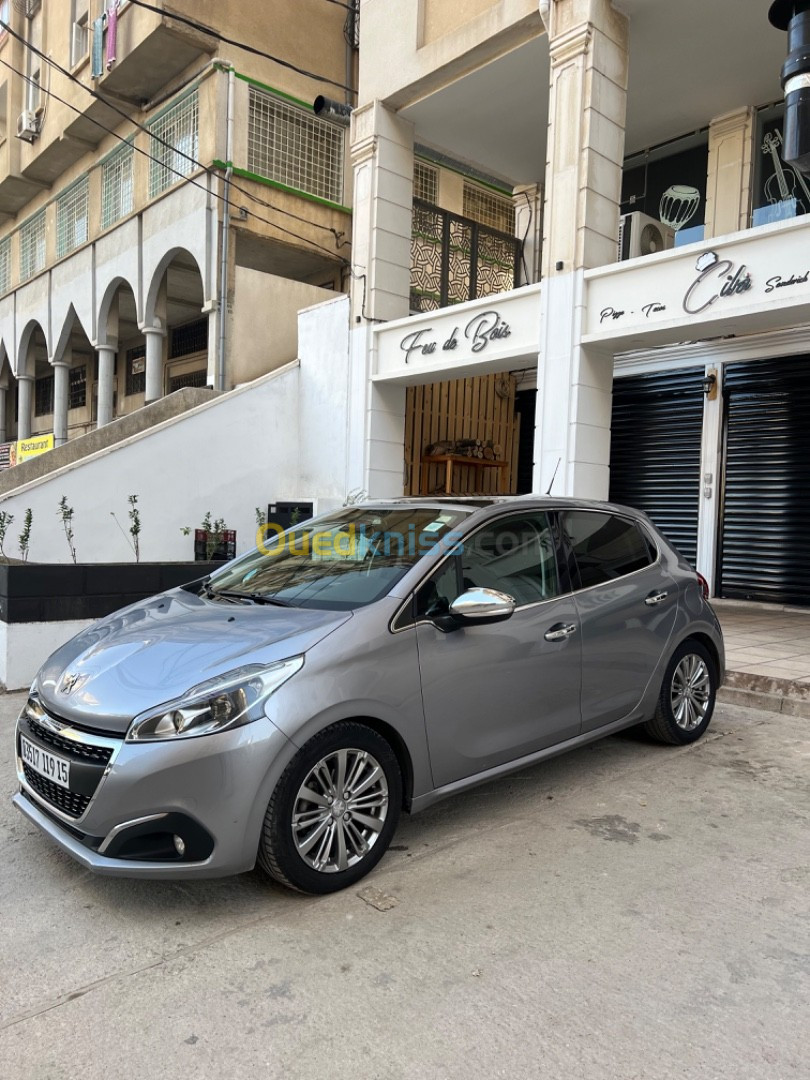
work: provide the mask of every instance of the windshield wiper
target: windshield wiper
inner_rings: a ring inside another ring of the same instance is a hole
[[[214,599],[218,597],[229,600],[236,601],[243,600],[259,605],[269,605],[290,608],[295,606],[291,602],[274,596],[268,596],[258,593],[249,593],[233,590],[215,590],[209,585],[205,588],[206,596],[210,599]]]

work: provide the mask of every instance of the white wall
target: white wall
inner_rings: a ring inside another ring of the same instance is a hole
[[[16,517],[4,544],[7,555],[14,557],[25,510],[30,506],[34,517],[29,561],[69,563],[70,555],[57,508],[63,494],[74,509],[73,529],[79,562],[114,562],[134,559],[128,543],[128,495],[137,494],[142,525],[141,561],[187,560],[193,558],[193,536],[182,535],[183,526],[198,527],[207,511],[237,530],[239,553],[255,546],[255,508],[279,500],[312,500],[318,510],[342,504],[347,493],[349,369],[348,358],[348,297],[340,296],[301,314],[301,360],[205,404],[192,411],[27,485],[0,501],[0,508]]]

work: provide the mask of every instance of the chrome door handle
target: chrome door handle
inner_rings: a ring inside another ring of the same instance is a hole
[[[648,596],[645,600],[645,604],[649,606],[655,606],[663,602],[668,597],[668,592],[664,591],[659,593],[654,593]]]
[[[566,640],[574,634],[577,630],[576,624],[557,624],[548,630],[544,636],[546,641],[553,642]]]

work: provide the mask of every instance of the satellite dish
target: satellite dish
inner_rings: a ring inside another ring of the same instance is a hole
[[[659,228],[652,224],[646,224],[642,230],[640,240],[640,251],[641,255],[648,255],[663,251],[665,248],[665,240],[664,235]]]

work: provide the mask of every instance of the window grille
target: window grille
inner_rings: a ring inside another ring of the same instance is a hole
[[[50,375],[35,380],[35,417],[43,416],[52,414],[54,410],[54,376]]]
[[[11,238],[7,237],[0,242],[0,295],[9,291],[11,287]]]
[[[102,229],[106,229],[132,212],[134,207],[134,151],[131,145],[124,145],[108,159],[102,167]]]
[[[513,234],[515,227],[515,217],[514,204],[510,198],[466,182],[463,191],[463,215],[500,232]]]
[[[434,167],[420,161],[416,161],[414,167],[414,188],[413,197],[434,205],[438,205],[438,170]]]
[[[145,346],[139,346],[127,351],[125,395],[130,396],[145,392],[145,361],[146,351]]]
[[[22,282],[26,282],[44,269],[46,261],[46,217],[44,209],[23,225],[20,230],[20,277]]]
[[[70,368],[69,374],[68,409],[83,408],[86,404],[87,370],[86,365]]]
[[[153,159],[150,163],[150,197],[155,197],[175,184],[183,177],[189,176],[198,168],[199,138],[199,97],[196,91],[176,104],[149,125],[152,135],[150,152]]]
[[[343,195],[344,137],[342,129],[256,88],[250,87],[248,143],[248,168],[252,172],[298,190],[335,203],[341,203]]]
[[[203,369],[175,376],[171,376],[169,380],[169,393],[173,393],[181,389],[189,387],[206,387],[208,381],[207,370]]]
[[[62,258],[88,241],[88,203],[89,181],[86,177],[57,200],[57,257]]]
[[[200,352],[208,351],[208,319],[204,318],[171,330],[169,353],[169,358],[174,359]]]

